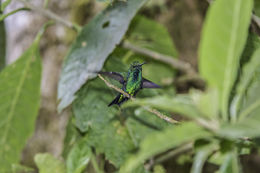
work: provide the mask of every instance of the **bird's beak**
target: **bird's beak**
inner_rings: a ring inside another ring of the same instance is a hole
[[[143,64],[147,64],[147,62],[142,62],[144,63],[140,64],[140,66],[145,65]]]

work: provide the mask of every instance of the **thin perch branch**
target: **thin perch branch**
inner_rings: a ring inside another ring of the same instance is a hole
[[[22,3],[27,7],[36,12],[41,14],[42,15],[59,23],[73,29],[78,32],[82,29],[81,28],[79,25],[71,23],[71,22],[64,19],[52,12],[48,10],[41,7],[34,6],[33,4],[28,1],[24,0],[15,0],[20,2]]]
[[[158,111],[158,110],[143,106],[142,106],[144,109],[154,114],[160,118],[170,123],[174,124],[179,123],[178,121],[171,118],[165,115]],[[105,82],[105,83],[108,87],[112,88],[121,93],[125,96],[129,98],[130,100],[135,101],[135,98],[132,97],[127,93],[121,89],[113,85],[106,80],[99,74],[98,73],[98,77]]]

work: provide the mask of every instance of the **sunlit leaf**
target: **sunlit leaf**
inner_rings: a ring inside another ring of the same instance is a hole
[[[37,154],[34,159],[37,166],[39,170],[39,173],[66,173],[66,171],[65,164],[60,160],[55,158],[55,157],[48,153],[43,153],[45,154]]]
[[[199,62],[199,68],[200,72],[207,82],[210,87],[217,88],[220,97],[220,104],[219,104],[222,114],[224,120],[227,120],[229,112],[228,113],[229,100],[230,92],[232,88],[237,75],[238,68],[239,64],[239,60],[245,44],[247,36],[249,24],[250,23],[253,5],[253,0],[217,0],[211,5],[207,15],[203,30],[199,53],[200,57]]]
[[[91,154],[91,150],[89,146],[87,144],[86,139],[82,138],[79,142],[75,144],[69,153],[66,161],[67,173],[81,173],[86,167],[90,160]]]
[[[116,46],[120,41],[125,33],[131,20],[134,16],[137,11],[143,4],[147,0],[130,0],[126,1],[117,1],[112,5],[108,6],[108,8],[98,15],[89,23],[84,27],[74,43],[71,48],[64,62],[59,83],[58,90],[58,98],[60,99],[59,110],[61,110],[71,104],[75,98],[75,94],[81,87],[86,81],[96,76],[93,72],[100,71],[103,65],[109,54],[113,51]]]

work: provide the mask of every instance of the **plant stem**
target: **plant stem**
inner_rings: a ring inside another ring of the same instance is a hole
[[[181,146],[178,148],[166,153],[166,154],[159,157],[155,159],[154,164],[158,164],[166,160],[168,160],[168,159],[180,154],[185,153],[192,150],[193,146],[193,143],[189,143],[185,144]]]
[[[139,47],[134,45],[127,41],[124,41],[121,46],[127,49],[131,50],[134,52],[145,55],[156,60],[163,62],[170,65],[170,66],[183,72],[189,75],[191,75],[195,77],[197,75],[196,71],[192,68],[190,64],[183,61],[181,61],[171,56],[166,55],[162,54],[159,53],[148,49]]]
[[[91,156],[91,162],[96,173],[104,173],[100,168],[99,170],[98,164],[96,160],[96,158],[95,154],[92,153]]]
[[[0,21],[4,20],[6,18],[11,15],[16,13],[20,11],[27,10],[31,10],[28,8],[19,8],[6,14],[4,14],[0,15]]]
[[[81,28],[79,25],[71,23],[70,21],[65,20],[59,16],[52,12],[48,10],[41,7],[34,6],[33,4],[28,1],[24,0],[15,0],[21,2],[25,5],[25,6],[38,13],[39,13],[44,16],[48,17],[48,18],[53,20],[63,25],[73,29],[78,32],[82,29]]]

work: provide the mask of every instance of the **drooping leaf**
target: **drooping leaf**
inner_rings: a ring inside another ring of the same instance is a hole
[[[237,114],[239,114],[239,118],[242,119],[249,115],[253,112],[260,108],[260,78],[260,46],[254,53],[252,57],[248,63],[244,65],[241,77],[239,82],[237,86],[237,90],[232,103],[233,115],[233,116],[237,116]]]
[[[37,114],[39,106],[40,96],[41,68],[41,62],[38,50],[39,41],[44,29],[42,29],[39,33],[34,42],[28,50],[14,63],[6,67],[0,74],[0,94],[1,98],[0,101],[1,105],[0,110],[0,117],[1,121],[0,125],[1,129],[0,134],[0,172],[7,172],[11,170],[11,164],[18,163],[20,158],[20,154],[28,138],[32,133],[34,129],[34,124]]]
[[[150,135],[143,140],[140,145],[140,149],[137,154],[136,154],[129,158],[125,164],[121,167],[120,172],[122,173],[126,173],[130,172],[135,169],[138,165],[142,165],[146,159],[160,153],[160,152],[167,151],[168,149],[176,147],[181,144],[198,139],[199,138],[209,137],[211,134],[195,124],[191,123],[184,123],[180,125],[175,127],[170,127],[161,132],[156,132]]]
[[[111,5],[105,10],[100,14],[95,17],[89,24],[84,27],[74,43],[64,62],[58,88],[58,98],[60,99],[59,110],[61,110],[67,106],[72,103],[75,98],[75,94],[81,87],[86,81],[96,76],[93,72],[100,71],[106,59],[110,53],[114,50],[115,46],[119,43],[126,31],[131,20],[137,11],[143,4],[147,0],[129,0],[124,2],[122,1],[117,1]]]
[[[43,153],[45,154],[37,154],[34,159],[35,162],[39,170],[39,173],[66,173],[66,168],[64,163],[60,160],[55,158],[55,157],[48,153]]]
[[[245,44],[247,36],[253,5],[253,0],[217,0],[211,5],[207,15],[203,30],[199,53],[200,57],[199,62],[199,68],[200,72],[205,79],[208,83],[210,87],[217,88],[220,100],[220,107],[223,119],[227,121],[229,112],[228,108],[230,92],[232,88],[237,75],[239,60]]]
[[[260,121],[259,112],[260,111],[256,112],[249,117],[246,118],[239,122],[231,124],[227,123],[225,123],[220,127],[218,132],[217,133],[221,136],[230,139],[237,139],[250,137],[251,138],[260,137]]]
[[[85,138],[83,138],[75,144],[69,153],[66,161],[67,173],[81,173],[86,167],[90,160],[91,154],[91,150],[89,146],[88,146]]]

